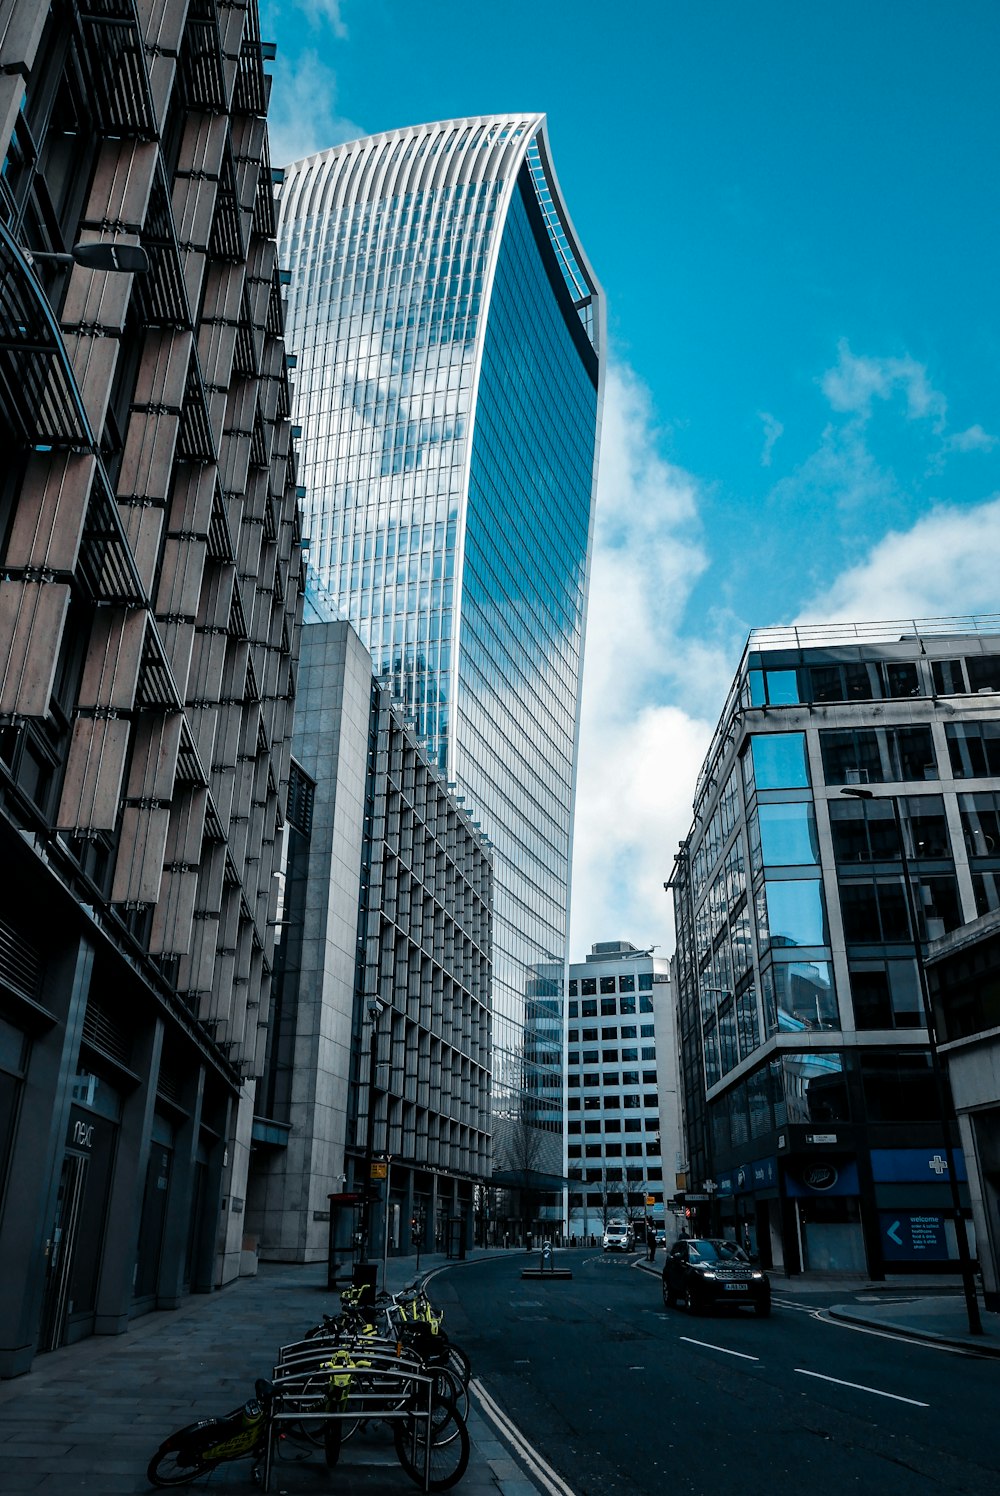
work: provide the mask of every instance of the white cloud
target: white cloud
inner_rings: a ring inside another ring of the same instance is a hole
[[[620,938],[672,948],[672,903],[663,890],[678,842],[689,830],[693,785],[713,726],[693,709],[661,704],[668,694],[676,698],[678,681],[686,678],[693,699],[710,699],[728,684],[729,664],[707,639],[683,643],[679,631],[690,591],[707,565],[698,522],[697,481],[661,457],[648,392],[627,367],[612,363],[607,377],[595,548],[589,609],[574,854],[571,953],[577,959],[596,941]]]
[[[364,128],[338,114],[336,109],[337,85],[335,72],[315,50],[305,50],[292,61],[279,54],[273,66],[273,82],[268,120],[271,158],[274,165],[282,165],[365,134]]]
[[[997,444],[998,438],[985,432],[981,425],[975,424],[964,431],[952,434],[945,439],[943,446],[945,451],[950,452],[991,451]]]
[[[775,444],[784,432],[784,425],[778,419],[768,412],[759,412],[758,414],[764,428],[764,444],[761,457],[761,465],[766,467],[771,465],[773,448]]]
[[[347,27],[343,17],[341,0],[294,0],[295,7],[303,12],[313,26],[328,25],[337,39],[346,39],[348,35]]]
[[[867,419],[871,416],[874,400],[890,401],[895,395],[902,395],[908,419],[930,420],[936,432],[943,431],[947,407],[945,397],[930,384],[925,367],[909,356],[900,358],[877,358],[854,355],[844,339],[838,345],[838,364],[822,376],[821,387],[834,410]]]
[[[1000,497],[995,497],[970,508],[940,505],[921,518],[907,531],[891,531],[875,546],[865,560],[845,571],[803,608],[796,622],[922,619],[997,612],[1000,565]]]
[[[819,511],[832,505],[849,512],[864,507],[873,512],[898,497],[897,483],[892,471],[881,468],[867,445],[863,419],[856,417],[841,424],[831,422],[825,427],[818,446],[795,471],[779,481],[771,491],[771,500],[794,507],[805,514],[812,510]]]

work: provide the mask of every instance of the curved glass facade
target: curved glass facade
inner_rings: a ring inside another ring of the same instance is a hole
[[[558,1135],[561,1115],[561,1036],[548,1020],[546,998],[558,996],[565,952],[577,723],[593,511],[599,403],[601,299],[566,215],[550,165],[542,116],[464,120],[392,132],[335,148],[289,167],[282,197],[281,254],[291,273],[287,337],[297,353],[296,400],[310,565],[324,593],[356,628],[413,718],[423,741],[495,848],[494,1001],[494,1100],[498,1115],[530,1119]],[[554,1145],[536,1167],[561,1171],[561,1149]]]

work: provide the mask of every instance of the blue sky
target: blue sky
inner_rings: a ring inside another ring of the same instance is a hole
[[[622,7],[548,0],[485,7],[442,0],[261,0],[263,35],[279,44],[272,97],[272,151],[276,162],[396,125],[505,110],[545,110],[557,170],[570,211],[609,301],[610,370],[586,675],[574,885],[573,955],[609,937],[673,944],[663,883],[689,822],[694,776],[749,628],[800,619],[905,617],[999,611],[1000,535],[1000,277],[997,273],[1000,6],[993,0],[837,0],[824,6],[793,0],[633,0]]]

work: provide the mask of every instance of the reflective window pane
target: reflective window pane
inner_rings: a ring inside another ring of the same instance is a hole
[[[794,803],[790,804],[761,804],[757,809],[764,866],[805,865],[819,864],[819,855],[814,810],[811,803]]]
[[[767,879],[766,885],[767,924],[771,945],[819,946],[827,943],[827,933],[821,881],[817,879],[794,880],[777,880]]]
[[[758,790],[786,788],[807,787],[809,782],[804,733],[784,733],[782,734],[756,735],[751,738],[752,764],[754,781]]]

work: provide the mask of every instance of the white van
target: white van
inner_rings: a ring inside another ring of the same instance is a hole
[[[615,1250],[625,1252],[632,1252],[635,1248],[635,1240],[633,1228],[629,1223],[619,1220],[609,1222],[604,1232],[603,1239],[603,1248],[605,1252]]]

